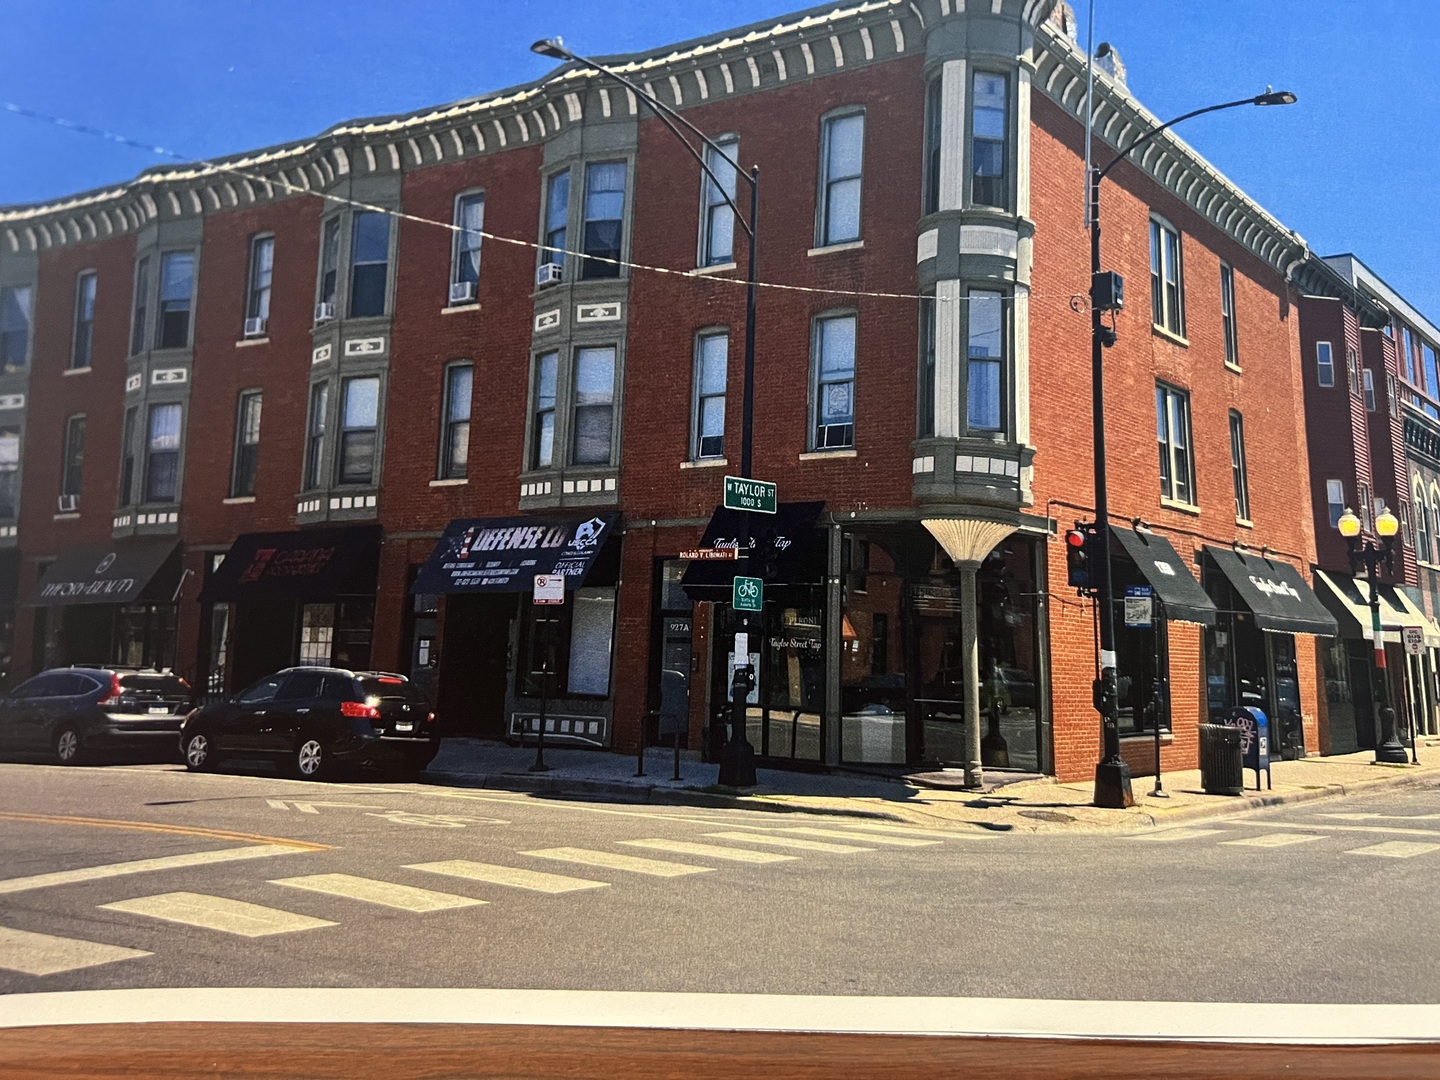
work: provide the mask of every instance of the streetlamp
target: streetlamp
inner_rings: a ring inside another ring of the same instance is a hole
[[[539,55],[580,64],[619,83],[647,105],[691,154],[734,214],[748,241],[748,252],[740,477],[749,480],[752,476],[754,370],[755,351],[756,267],[759,173],[755,165],[747,175],[727,152],[677,112],[619,73],[567,49],[558,37],[535,42],[530,49]],[[756,783],[755,756],[746,734],[746,705],[753,676],[749,669],[750,614],[739,615],[746,648],[736,650],[736,669],[732,689],[731,736],[723,750],[718,781],[722,786],[753,787]],[[748,221],[713,170],[678,127],[677,123],[695,136],[720,159],[728,163],[736,176],[746,179],[751,189]],[[751,512],[742,510],[737,557],[749,559],[752,528]]]
[[[1395,713],[1390,703],[1390,692],[1380,611],[1377,572],[1380,563],[1393,573],[1393,548],[1400,521],[1386,509],[1375,518],[1375,529],[1382,541],[1378,544],[1360,539],[1361,521],[1348,506],[1337,522],[1337,529],[1345,539],[1352,573],[1358,573],[1362,564],[1368,569],[1369,601],[1374,649],[1374,661],[1379,707],[1381,743],[1376,748],[1376,762],[1406,764],[1408,760],[1406,751],[1397,734]]]
[[[1091,262],[1092,395],[1096,522],[1097,600],[1099,619],[1101,676],[1093,683],[1093,702],[1102,719],[1103,755],[1095,770],[1094,806],[1122,809],[1133,804],[1129,769],[1120,755],[1118,724],[1119,677],[1117,668],[1113,586],[1111,574],[1103,394],[1103,350],[1116,344],[1116,331],[1102,323],[1102,313],[1123,308],[1123,280],[1114,272],[1101,273],[1099,193],[1101,179],[1139,147],[1180,122],[1207,113],[1247,105],[1289,105],[1298,99],[1289,91],[1273,92],[1268,89],[1265,93],[1250,98],[1209,106],[1183,114],[1143,134],[1101,169],[1091,169],[1089,179]]]

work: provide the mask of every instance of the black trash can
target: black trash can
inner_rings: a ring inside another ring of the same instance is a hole
[[[1241,730],[1236,727],[1202,723],[1199,727],[1199,752],[1202,787],[1206,793],[1236,796],[1242,794],[1244,781]]]

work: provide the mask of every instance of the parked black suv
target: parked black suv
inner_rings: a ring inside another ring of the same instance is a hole
[[[173,760],[174,740],[193,698],[189,684],[173,672],[122,667],[79,666],[45,670],[0,697],[0,748],[47,753],[59,764],[76,765],[95,758],[106,749],[150,747],[160,750],[167,760]]]
[[[287,764],[292,775],[306,779],[324,779],[341,763],[382,766],[401,773],[415,773],[427,766],[439,749],[438,727],[426,696],[404,676],[379,672],[361,672],[325,667],[296,667],[268,676],[226,702],[207,706],[188,715],[180,731],[180,746],[187,768],[193,771],[213,769],[224,758],[270,758]]]

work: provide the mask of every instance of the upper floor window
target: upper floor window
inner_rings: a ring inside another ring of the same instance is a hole
[[[131,355],[144,352],[147,330],[150,256],[141,257],[137,265],[134,282],[134,293],[132,317]]]
[[[321,383],[314,386],[311,391],[309,419],[307,433],[305,486],[308,490],[322,487],[328,407],[328,383]]]
[[[554,465],[555,419],[558,396],[558,353],[553,351],[537,357],[535,372],[535,413],[532,443],[531,464],[533,468],[546,468]]]
[[[1316,358],[1317,380],[1320,387],[1333,387],[1335,378],[1332,342],[1316,342]]]
[[[715,140],[716,148],[705,146],[705,161],[711,172],[722,181],[723,190],[706,174],[702,174],[702,214],[699,262],[701,266],[723,265],[734,261],[733,247],[735,216],[725,198],[734,199],[737,185],[736,168],[731,162],[738,160],[738,136],[728,135]]]
[[[347,378],[344,384],[339,453],[338,483],[343,485],[356,484],[369,484],[373,482],[376,460],[380,380],[374,376]]]
[[[182,407],[179,403],[156,404],[150,407],[145,480],[145,501],[151,503],[167,503],[176,501],[178,494],[179,464],[182,422]]]
[[[251,246],[244,333],[248,337],[263,336],[267,330],[273,280],[274,246],[274,236],[258,236],[252,239]]]
[[[72,370],[91,367],[93,347],[93,328],[97,281],[97,274],[93,271],[87,271],[77,276],[74,321],[70,366]]]
[[[1362,371],[1365,404],[1367,412],[1374,412],[1376,408],[1376,396],[1372,370],[1365,367]]]
[[[0,370],[7,372],[22,370],[27,367],[31,321],[31,286],[7,286],[0,289]]]
[[[78,499],[81,492],[86,428],[86,417],[82,415],[70,416],[66,422],[62,460],[60,495],[71,500],[71,509],[78,507]]]
[[[1372,527],[1371,504],[1370,488],[1368,484],[1361,481],[1358,485],[1358,499],[1360,511],[1360,518],[1364,531],[1369,532]]]
[[[1234,273],[1232,268],[1223,262],[1220,267],[1220,283],[1222,324],[1225,352],[1225,363],[1233,367],[1239,367],[1234,287]]]
[[[122,507],[130,505],[134,498],[134,484],[136,457],[135,452],[135,441],[139,410],[138,406],[133,406],[125,410],[121,449],[121,474],[118,495],[118,505]]]
[[[1003,208],[1008,208],[1007,155],[1007,80],[1005,76],[976,70],[972,85],[972,204]]]
[[[1185,336],[1181,243],[1178,231],[1157,219],[1152,218],[1150,224],[1150,246],[1152,301],[1152,321],[1154,325],[1180,337]]]
[[[577,465],[596,464],[610,465],[613,454],[613,430],[616,363],[616,351],[614,346],[577,348],[575,355],[574,384],[574,405],[572,435],[573,445],[572,462]]]
[[[691,455],[695,459],[724,457],[724,439],[727,375],[728,332],[715,332],[698,335],[695,347],[695,391],[692,419],[692,440]]]
[[[455,228],[450,277],[449,304],[472,303],[477,299],[485,205],[485,195],[481,192],[469,192],[457,197],[454,210],[454,224]]]
[[[1422,479],[1417,472],[1412,482],[1415,510],[1415,547],[1417,559],[1422,562],[1433,562],[1432,556],[1427,507]]]
[[[1340,518],[1344,513],[1346,505],[1343,482],[1338,479],[1327,479],[1326,484],[1327,503],[1330,528],[1337,528]]]
[[[623,161],[588,164],[585,175],[586,185],[584,207],[583,252],[586,257],[582,263],[580,276],[585,279],[612,278],[620,276],[619,262],[622,252],[623,220],[627,166]]]
[[[939,192],[941,165],[941,147],[943,112],[943,78],[937,74],[927,85],[924,124],[924,169],[922,199],[922,213],[928,215],[939,211]]]
[[[563,266],[565,250],[567,246],[570,178],[569,170],[563,170],[549,176],[546,185],[546,196],[544,242],[546,250],[542,252],[542,262],[551,263]]]
[[[864,124],[865,116],[859,111],[827,118],[822,125],[820,199],[817,238],[820,247],[860,240],[860,220]]]
[[[247,391],[240,395],[237,413],[235,446],[230,493],[233,498],[250,497],[254,495],[258,465],[262,404],[262,395],[260,391]]]
[[[1432,550],[1430,561],[1435,562],[1440,562],[1440,488],[1432,482],[1429,486],[1431,525],[1431,540]]]
[[[1353,348],[1347,348],[1346,352],[1347,372],[1347,382],[1350,393],[1355,396],[1360,396],[1361,387],[1357,355]]]
[[[1401,369],[1407,382],[1414,384],[1418,383],[1415,361],[1414,338],[1411,329],[1407,326],[1402,326],[1402,346]]]
[[[1440,397],[1440,370],[1437,370],[1437,356],[1435,347],[1421,339],[1421,350],[1426,392],[1433,397]]]
[[[443,427],[441,445],[440,479],[462,479],[467,476],[473,378],[473,366],[467,363],[451,365],[446,371],[443,407]]]
[[[1399,417],[1399,400],[1395,376],[1391,375],[1387,375],[1387,388],[1388,408],[1392,417]]]
[[[1003,429],[1003,370],[1005,350],[1005,306],[1003,294],[994,291],[970,290],[968,307],[967,426],[972,431],[994,432]]]
[[[918,412],[918,434],[922,437],[932,436],[935,432],[936,321],[936,303],[933,296],[925,296],[920,303],[920,328],[919,332],[920,346],[920,386]]]
[[[385,313],[387,288],[390,227],[390,214],[375,211],[362,211],[355,214],[353,226],[349,316],[354,317],[380,316]]]
[[[1194,460],[1191,433],[1189,394],[1185,391],[1157,382],[1156,394],[1157,434],[1159,446],[1161,490],[1162,498],[1189,505],[1197,505],[1194,478]]]
[[[339,249],[340,239],[340,218],[332,217],[324,223],[321,247],[320,284],[316,321],[334,317],[338,280]]]
[[[20,429],[16,426],[0,426],[0,519],[13,520],[18,516],[19,500],[19,478],[21,443]]]
[[[183,348],[190,344],[191,313],[194,279],[194,253],[187,251],[166,252],[161,259],[160,290],[155,345],[157,349]]]
[[[855,405],[856,318],[853,314],[817,319],[814,327],[812,345],[812,449],[817,450],[854,447]]]
[[[1243,419],[1239,412],[1231,410],[1229,415],[1232,467],[1237,521],[1250,521],[1250,510],[1243,429]]]

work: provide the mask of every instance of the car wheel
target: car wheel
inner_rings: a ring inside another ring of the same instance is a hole
[[[317,780],[326,778],[332,770],[328,750],[321,739],[314,735],[307,735],[300,738],[290,763],[292,776],[298,779]]]
[[[74,726],[66,724],[60,726],[55,733],[52,746],[55,760],[58,764],[68,766],[81,764],[85,758],[83,742],[78,731]]]
[[[184,764],[189,771],[211,771],[218,765],[219,757],[210,736],[202,732],[197,732],[187,737],[183,748]]]

